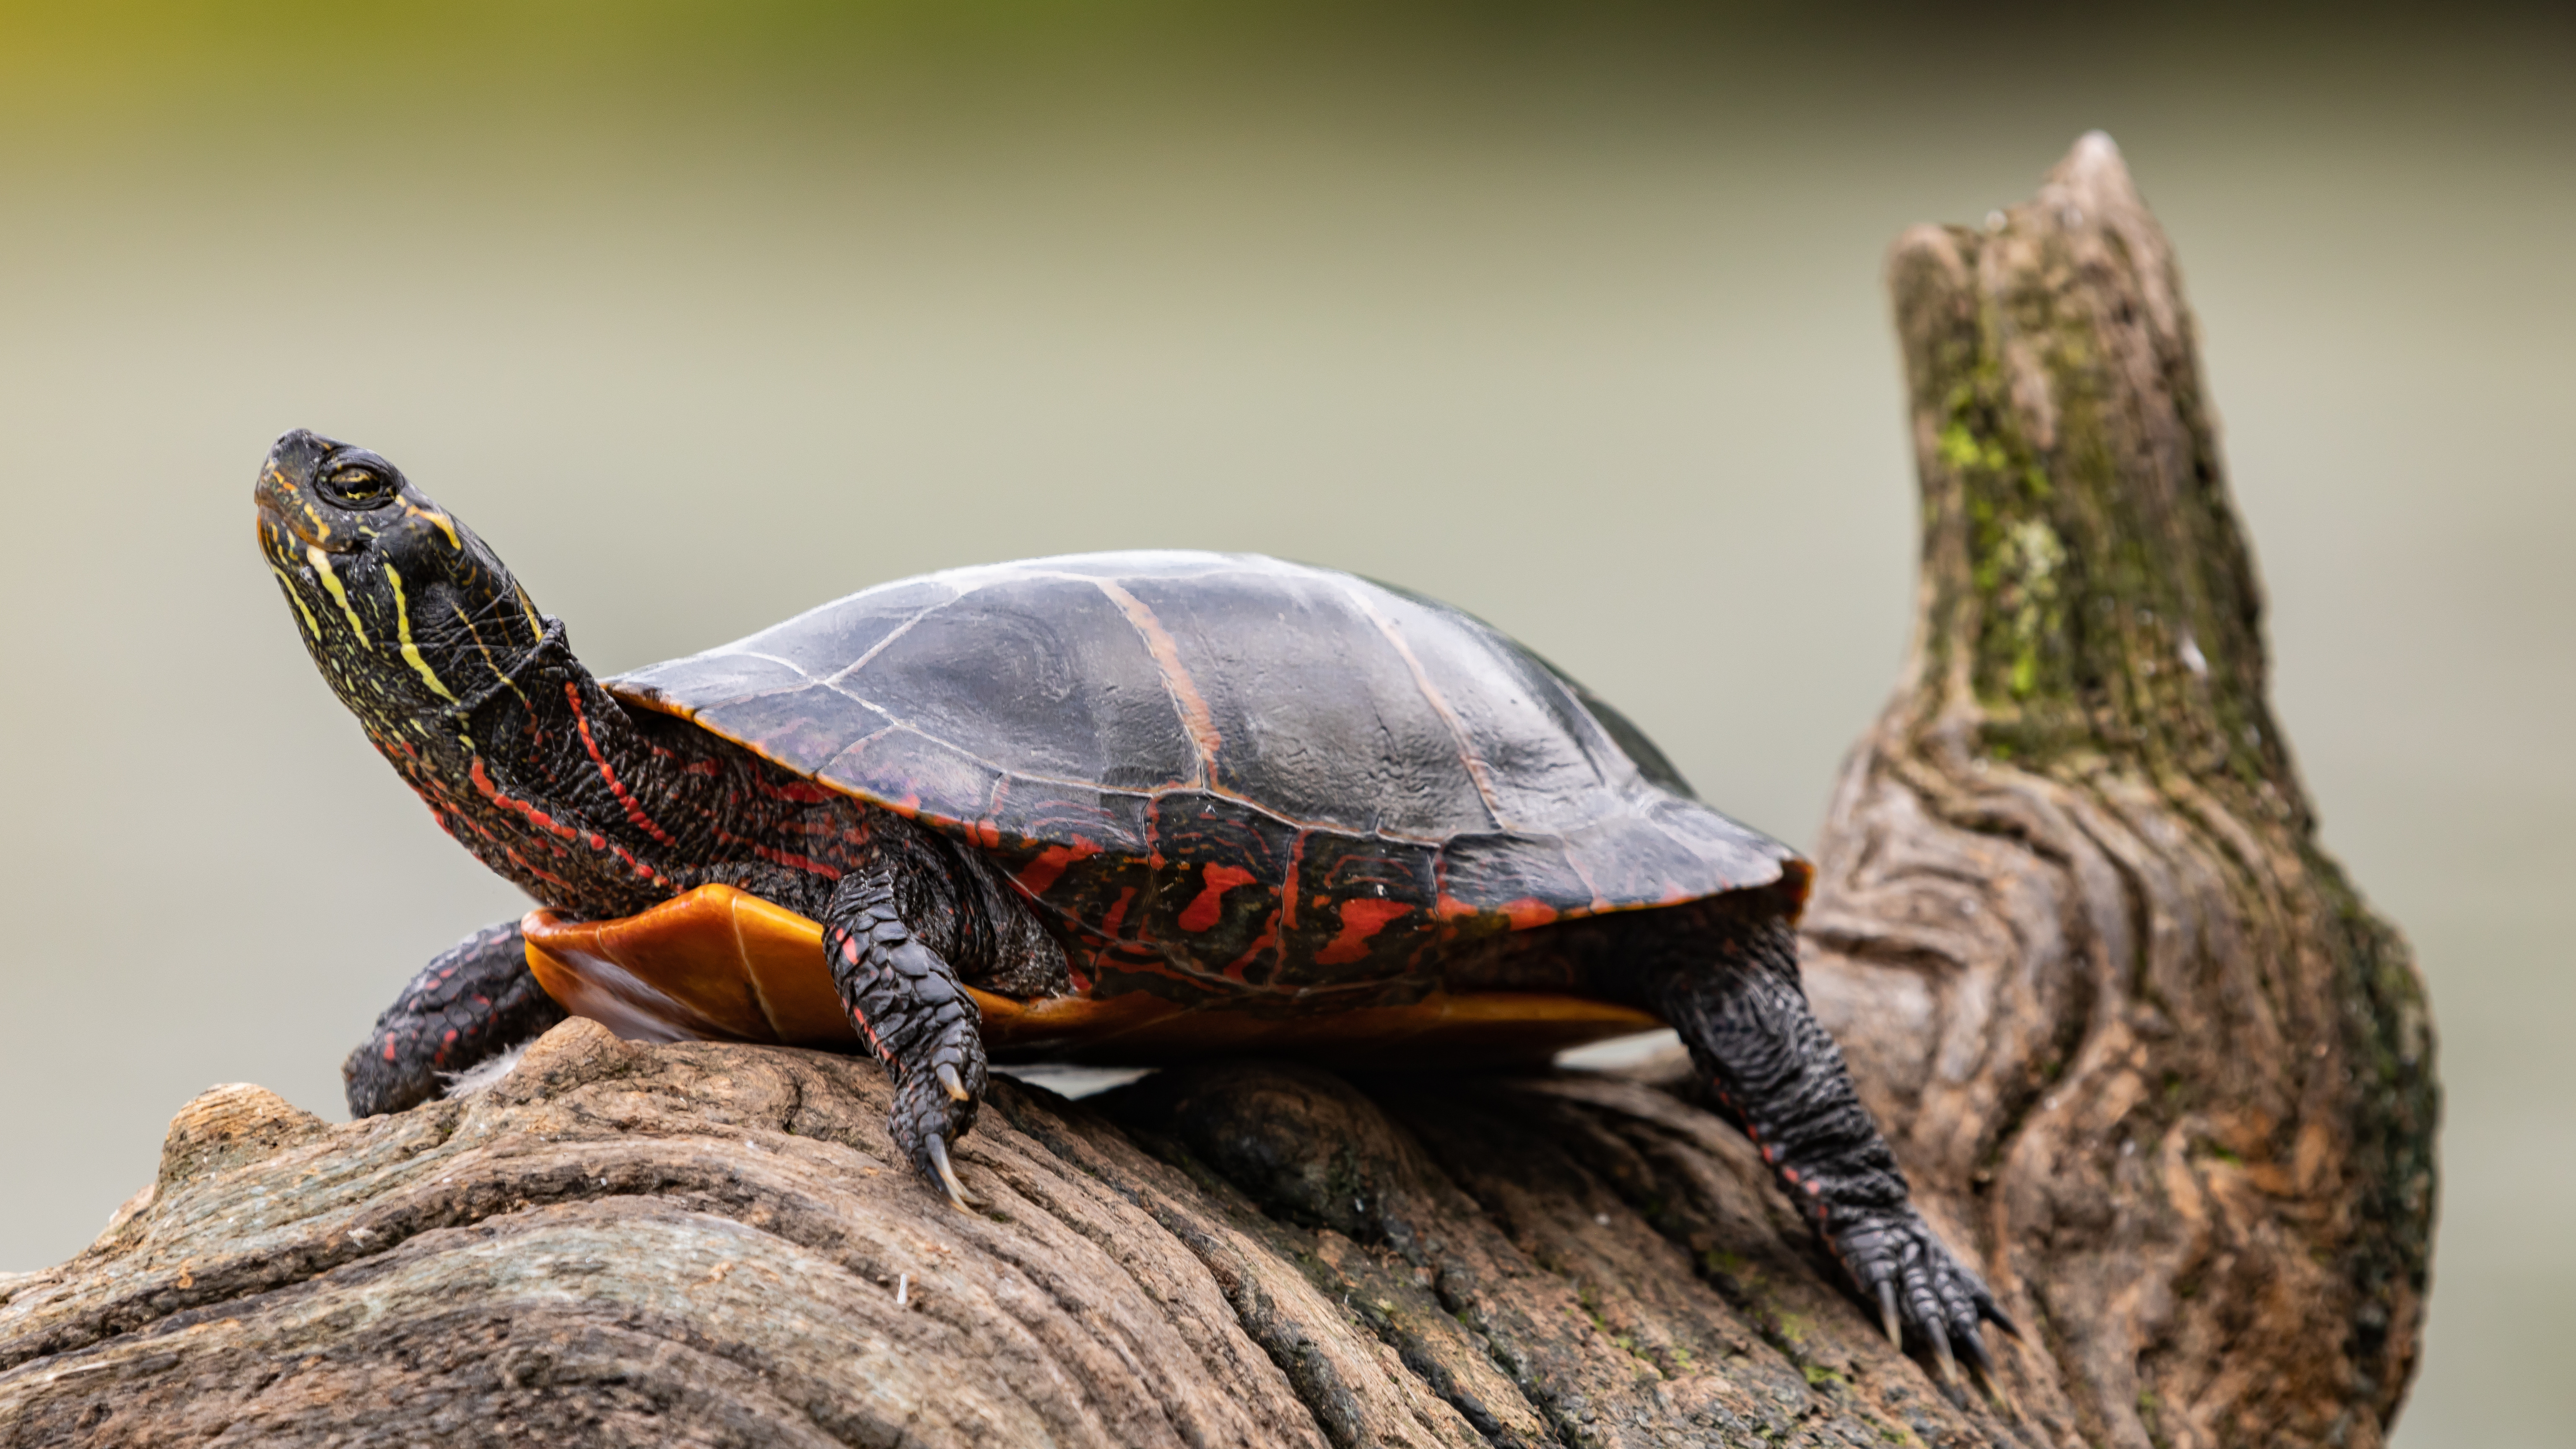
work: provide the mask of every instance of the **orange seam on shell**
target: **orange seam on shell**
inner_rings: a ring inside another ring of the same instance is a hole
[[[1464,722],[1430,679],[1427,672],[1392,620],[1385,616],[1363,590],[1346,586],[1344,592],[1360,608],[1403,659],[1418,688],[1451,732],[1464,766],[1498,829],[1508,831],[1513,828],[1503,811],[1485,763],[1476,753]]]
[[[1118,605],[1142,637],[1178,709],[1200,761],[1202,784],[1213,785],[1216,780],[1216,757],[1222,742],[1210,709],[1180,657],[1176,641],[1147,604],[1110,579],[1096,577],[1090,581]]]

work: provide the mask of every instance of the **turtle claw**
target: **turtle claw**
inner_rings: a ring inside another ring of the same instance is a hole
[[[935,1135],[925,1139],[924,1152],[935,1170],[936,1176],[954,1206],[962,1210],[970,1210],[979,1201],[963,1185],[950,1161],[945,1142],[941,1137]]]
[[[942,1063],[927,1070],[917,1070],[901,1080],[888,1124],[897,1153],[910,1162],[925,1182],[944,1193],[951,1203],[964,1210],[975,1206],[977,1199],[962,1182],[950,1154],[950,1144],[973,1127],[979,1105],[972,1089],[959,1093],[966,1080],[953,1065]],[[980,1082],[980,1063],[968,1062],[968,1073]]]
[[[944,1193],[953,1205],[966,1210],[978,1201],[961,1180],[950,1155],[951,1144],[971,1130],[978,1116],[980,1094],[987,1081],[982,1049],[971,1020],[960,1022],[907,1064],[888,1061],[897,1086],[888,1125],[894,1146],[926,1183]]]
[[[1883,1328],[1902,1351],[1910,1333],[1917,1348],[1929,1348],[1932,1369],[1945,1396],[1964,1410],[1968,1394],[1960,1361],[1991,1384],[1995,1364],[1979,1331],[1981,1323],[1991,1321],[2008,1333],[2017,1333],[1976,1274],[1956,1259],[1915,1211],[1903,1206],[1845,1218],[1828,1229],[1828,1236],[1865,1302],[1875,1301]]]
[[[1994,1363],[1973,1322],[1954,1327],[1958,1355],[1966,1360],[1969,1367],[1974,1372],[1991,1376],[1994,1370]]]
[[[1980,1297],[1978,1304],[1981,1317],[2003,1331],[2005,1335],[2018,1341],[2022,1338],[2017,1326],[1993,1301],[1991,1295]]]
[[[1946,1333],[1936,1332],[1930,1336],[1944,1390],[1954,1405],[1962,1410],[1966,1409],[1966,1395],[1957,1361]]]

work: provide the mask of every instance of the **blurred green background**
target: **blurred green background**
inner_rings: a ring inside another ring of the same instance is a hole
[[[2436,1000],[2450,1098],[2430,1352],[2400,1444],[2563,1445],[2576,1412],[2565,1304],[2576,1297],[2576,979],[2564,960],[2576,927],[2576,570],[2575,32],[2539,11],[2033,9],[1827,5],[1207,5],[1168,0],[823,5],[524,3],[0,6],[0,773],[7,941],[0,949],[0,1269],[67,1257],[152,1173],[166,1117],[208,1083],[252,1079],[336,1118],[339,1059],[423,958],[523,904],[436,831],[319,683],[251,545],[250,480],[274,434],[307,425],[383,450],[497,545],[594,665],[613,670],[708,646],[860,585],[971,560],[1140,544],[1263,550],[1401,581],[1492,618],[1626,708],[1715,802],[1797,843],[1811,839],[1836,762],[1891,685],[1912,603],[1912,484],[1879,260],[1900,228],[2020,201],[2083,128],[2109,128],[2180,249],[2245,511],[2271,588],[2278,699],[2337,853],[2415,940]]]

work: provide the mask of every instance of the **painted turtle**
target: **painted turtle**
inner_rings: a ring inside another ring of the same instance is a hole
[[[1411,1062],[1431,1053],[1527,1053],[1666,1020],[1865,1297],[1936,1350],[1984,1362],[1979,1321],[2004,1322],[1984,1286],[1932,1234],[1800,990],[1792,927],[1811,874],[1795,853],[1702,805],[1656,748],[1622,716],[1489,626],[1449,607],[1333,571],[1248,556],[1166,552],[1065,557],[947,572],[861,591],[730,645],[611,680],[594,679],[490,549],[377,455],[299,430],[278,440],[255,485],[262,547],[324,676],[446,831],[541,903],[527,919],[472,935],[416,977],[345,1068],[354,1114],[400,1110],[577,1009],[633,1035],[866,1043],[896,1082],[892,1140],[930,1182],[967,1201],[946,1144],[973,1125],[990,1052],[1153,1059],[1259,1047]]]

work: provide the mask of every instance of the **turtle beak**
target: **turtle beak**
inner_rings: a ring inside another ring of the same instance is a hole
[[[357,546],[358,539],[334,536],[335,531],[312,504],[308,488],[321,461],[342,444],[299,428],[280,437],[273,446],[253,486],[262,540],[272,554],[300,555],[307,547],[342,553]]]

